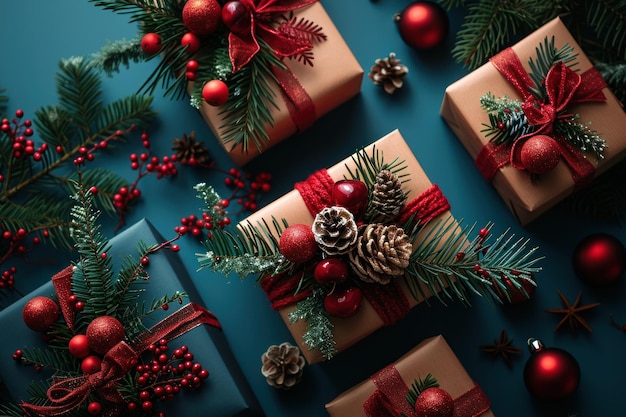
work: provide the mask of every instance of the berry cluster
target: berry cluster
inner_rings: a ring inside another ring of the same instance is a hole
[[[12,147],[13,152],[12,154],[13,158],[18,159],[29,157],[34,161],[41,161],[42,155],[47,149],[47,144],[43,144],[36,149],[33,139],[28,139],[33,135],[32,122],[29,118],[22,121],[24,113],[21,109],[15,110],[15,117],[11,120],[4,118],[0,123],[0,130],[9,137]],[[4,176],[0,176],[0,181],[4,180]]]

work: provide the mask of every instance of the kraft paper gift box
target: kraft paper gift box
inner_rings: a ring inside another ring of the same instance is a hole
[[[524,100],[490,61],[476,70],[447,87],[441,109],[441,115],[475,161],[489,140],[482,131],[489,122],[489,118],[485,110],[481,109],[480,98],[488,92],[497,97],[506,97]],[[576,191],[577,187],[565,162],[561,159],[555,168],[534,181],[527,171],[517,169],[509,164],[502,167],[497,171],[491,182],[510,210],[522,225],[526,225]],[[594,178],[603,173],[626,155],[626,136],[624,132],[626,117],[622,106],[611,91],[606,87],[601,90],[607,100],[603,102],[584,102],[566,107],[570,113],[580,115],[579,123],[587,124],[593,130],[597,131],[606,142],[607,147],[604,153],[604,159],[597,161],[594,156],[585,154],[588,160],[595,167]],[[528,73],[530,69],[528,63],[529,58],[536,59],[536,49],[545,39],[554,36],[555,45],[557,49],[567,44],[574,47],[574,53],[579,53],[575,60],[578,64],[573,67],[580,74],[592,68],[592,64],[559,18],[556,18],[511,47]]]
[[[196,391],[182,392],[169,402],[159,402],[158,408],[164,410],[168,415],[187,416],[195,416],[201,410],[211,415],[223,417],[260,417],[264,415],[246,379],[232,353],[221,329],[208,325],[202,325],[171,341],[170,347],[186,345],[194,355],[194,361],[202,364],[204,368],[209,371],[209,377]],[[22,318],[22,311],[26,302],[35,296],[41,295],[49,297],[55,293],[53,285],[49,282],[0,312],[0,329],[11,329],[11,337],[0,345],[0,381],[4,381],[12,401],[18,403],[29,400],[27,388],[34,380],[43,381],[48,376],[44,370],[36,372],[33,367],[26,366],[11,358],[16,349],[37,347],[45,349],[46,345],[42,334],[27,328]],[[200,302],[200,298],[185,268],[177,254],[169,250],[162,250],[150,255],[150,264],[147,269],[150,275],[145,291],[141,298],[149,304],[151,300],[179,291],[186,292],[190,301]],[[106,254],[112,256],[116,265],[120,265],[125,257],[138,255],[137,244],[140,240],[149,245],[164,242],[163,236],[145,219],[133,225],[109,241],[111,248]],[[172,313],[176,307],[172,306],[167,312],[162,312],[163,317]]]
[[[318,2],[311,5],[294,11],[294,16],[308,20],[321,27],[327,39],[314,45],[312,51],[314,55],[313,66],[303,64],[295,59],[285,59],[284,64],[291,70],[314,104],[316,119],[321,117],[358,94],[360,90],[364,71],[361,67],[322,5]],[[275,101],[276,107],[270,108],[274,125],[265,127],[270,141],[259,150],[254,143],[250,143],[246,152],[239,146],[224,142],[220,127],[225,123],[221,114],[224,108],[211,106],[203,101],[200,112],[221,144],[226,150],[237,165],[244,165],[264,151],[274,146],[283,140],[297,133],[298,129],[291,117],[279,86],[270,81],[274,85]]]
[[[384,160],[390,162],[397,158],[406,163],[406,168],[402,173],[409,174],[410,179],[405,186],[409,192],[408,202],[433,186],[402,136],[399,131],[395,130],[366,147],[365,151],[369,154],[373,147],[382,153]],[[383,326],[384,322],[372,305],[364,299],[359,311],[353,316],[349,318],[332,318],[334,338],[338,352],[343,351]],[[298,191],[293,190],[251,215],[240,224],[249,222],[254,225],[264,220],[270,225],[273,217],[279,220],[285,218],[290,225],[297,224],[303,224],[312,225],[314,217],[310,213]],[[318,350],[312,350],[303,342],[303,336],[306,331],[306,323],[301,320],[290,324],[289,313],[294,310],[295,306],[291,305],[280,309],[278,311],[305,357],[310,364],[321,362],[324,358]],[[326,170],[334,181],[338,181],[348,174],[346,166],[354,171],[355,164],[351,155]],[[403,280],[399,280],[400,287],[411,308],[424,300],[420,298],[416,300]],[[430,222],[435,223],[437,219],[450,217],[450,211],[445,211]],[[427,297],[433,296],[426,287],[421,288]]]
[[[479,416],[484,417],[493,417],[494,415],[489,408],[489,401],[484,392],[478,387],[449,346],[443,336],[439,335],[425,340],[402,357],[393,364],[405,385],[409,388],[416,378],[424,379],[429,373],[436,378],[440,388],[446,390],[455,401],[455,415],[464,415],[456,412],[456,407],[463,405],[477,412],[483,411]],[[374,375],[370,378],[347,390],[326,405],[326,410],[331,417],[366,417],[363,405],[377,389],[374,379],[378,376]],[[461,403],[461,399],[468,400]],[[474,395],[481,398],[477,400]]]

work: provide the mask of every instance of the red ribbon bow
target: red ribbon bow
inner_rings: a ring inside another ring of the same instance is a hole
[[[578,185],[591,179],[595,170],[592,164],[576,149],[568,143],[567,139],[553,133],[554,124],[558,119],[571,117],[571,115],[564,113],[569,105],[593,101],[606,101],[602,89],[606,87],[606,83],[598,71],[593,67],[579,75],[561,61],[557,63],[549,70],[544,83],[547,96],[547,102],[539,101],[532,90],[537,88],[512,48],[507,48],[489,60],[492,64],[515,88],[524,100],[522,108],[530,125],[535,127],[532,133],[521,136],[511,145],[504,143],[499,145],[487,144],[477,156],[476,163],[484,177],[490,181],[499,168],[509,163],[517,169],[524,169],[520,154],[522,146],[527,139],[538,134],[553,134],[554,138],[560,146],[561,154],[571,171],[575,181]]]

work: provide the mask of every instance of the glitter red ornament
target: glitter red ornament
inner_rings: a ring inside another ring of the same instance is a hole
[[[401,12],[395,14],[393,18],[397,25],[401,37],[405,43],[414,48],[419,49],[430,49],[440,45],[446,39],[449,29],[449,19],[447,13],[440,5],[432,1],[417,1],[412,3]]]
[[[539,339],[529,338],[528,343],[531,356],[525,365],[523,373],[525,385],[530,393],[537,398],[545,400],[556,400],[566,398],[575,392],[579,385],[581,376],[580,366],[574,357],[568,352],[562,349],[556,348],[546,348]]]
[[[42,332],[48,331],[51,325],[56,322],[59,318],[60,311],[59,307],[55,301],[45,296],[36,296],[31,299],[24,305],[22,313],[24,323],[31,329],[35,331]]]
[[[209,105],[214,106],[220,106],[226,103],[229,95],[229,90],[227,84],[220,80],[210,80],[203,86],[202,93],[203,98]]]
[[[588,283],[599,285],[608,285],[618,280],[623,274],[626,267],[626,253],[624,245],[614,236],[604,233],[596,233],[588,236],[581,240],[574,249],[572,259],[574,271],[579,278]]]
[[[525,169],[530,172],[536,174],[541,174],[549,172],[559,163],[561,152],[558,144],[552,137],[545,135],[535,135],[524,142],[520,151],[520,159]]]
[[[448,392],[441,388],[436,387],[432,387],[426,389],[420,393],[415,403],[415,407],[416,415],[422,417],[454,417],[454,401]]]
[[[124,339],[125,335],[125,331],[121,322],[117,319],[111,316],[100,316],[91,321],[86,330],[86,334],[90,348],[95,352],[103,355],[107,353],[111,348]]]
[[[310,226],[303,224],[295,224],[286,228],[281,235],[279,241],[279,248],[282,255],[290,261],[294,263],[300,263],[305,262],[313,258],[317,252],[318,248],[313,231]]]
[[[217,30],[221,23],[221,7],[217,0],[188,0],[183,7],[182,14],[182,19],[185,26],[188,30],[198,35],[207,35]]]
[[[148,55],[153,55],[159,52],[162,46],[161,41],[161,37],[156,33],[146,33],[142,38],[140,44],[142,50]]]

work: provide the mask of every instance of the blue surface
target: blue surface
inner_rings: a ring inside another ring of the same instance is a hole
[[[260,357],[269,345],[291,340],[291,336],[253,280],[242,280],[197,271],[196,253],[203,249],[190,235],[181,239],[181,256],[206,304],[220,319],[231,347],[268,416],[324,416],[324,404],[397,358],[427,337],[442,333],[467,370],[489,395],[495,415],[510,417],[622,416],[620,400],[626,392],[623,382],[626,366],[623,356],[626,334],[610,324],[611,313],[619,323],[626,323],[625,288],[622,280],[615,286],[603,289],[583,284],[572,271],[571,258],[575,244],[590,233],[605,231],[626,242],[626,235],[620,225],[575,217],[563,203],[525,228],[518,225],[492,187],[481,178],[467,153],[438,115],[445,87],[468,72],[449,57],[454,35],[435,53],[417,53],[402,42],[390,17],[405,7],[410,1],[387,0],[379,1],[321,1],[367,74],[375,59],[393,52],[410,68],[404,88],[391,97],[364,78],[361,95],[323,118],[302,135],[285,142],[253,161],[247,168],[251,173],[263,170],[273,172],[272,190],[260,201],[263,205],[289,191],[293,184],[319,168],[329,166],[396,128],[402,133],[433,183],[438,184],[451,202],[454,217],[481,225],[493,220],[496,233],[510,227],[512,234],[528,237],[546,258],[543,271],[537,276],[539,287],[530,303],[505,307],[474,299],[470,310],[457,303],[421,305],[391,328],[382,329],[330,362],[307,367],[302,383],[289,392],[277,391],[267,385],[260,373]],[[0,88],[8,88],[10,112],[21,107],[29,118],[41,106],[57,103],[54,80],[58,59],[97,52],[106,41],[134,37],[137,29],[124,17],[98,8],[84,0],[47,1],[46,0],[4,1],[0,4],[0,29],[3,41],[0,62]],[[523,348],[528,337],[540,338],[547,346],[565,348],[577,358],[582,368],[582,383],[573,399],[550,404],[535,402],[523,386],[522,369],[529,354],[524,350],[511,369],[485,355],[477,346],[491,342],[505,328],[516,346]],[[146,216],[166,238],[182,217],[197,212],[201,205],[192,187],[202,180],[225,192],[222,174],[183,167],[177,178],[160,180],[150,176],[141,182],[142,200],[127,218],[128,225]],[[170,154],[171,139],[192,131],[207,144],[222,169],[232,166],[198,113],[184,101],[174,102],[156,95],[154,105],[160,116],[149,133],[156,155]],[[27,261],[18,263],[18,287],[25,293],[35,288],[68,263],[70,255],[53,253],[46,248],[29,254]],[[581,290],[584,303],[601,302],[601,306],[585,314],[594,332],[552,332],[560,317],[546,313],[545,308],[559,307],[558,288],[572,301]],[[134,65],[112,78],[103,77],[104,99],[110,101],[135,91],[151,71],[153,64]],[[142,148],[134,141],[95,162],[113,166],[132,182],[134,175],[129,166],[128,155]],[[463,16],[451,13],[451,32],[458,30]],[[109,219],[102,230],[112,236],[116,219]]]

